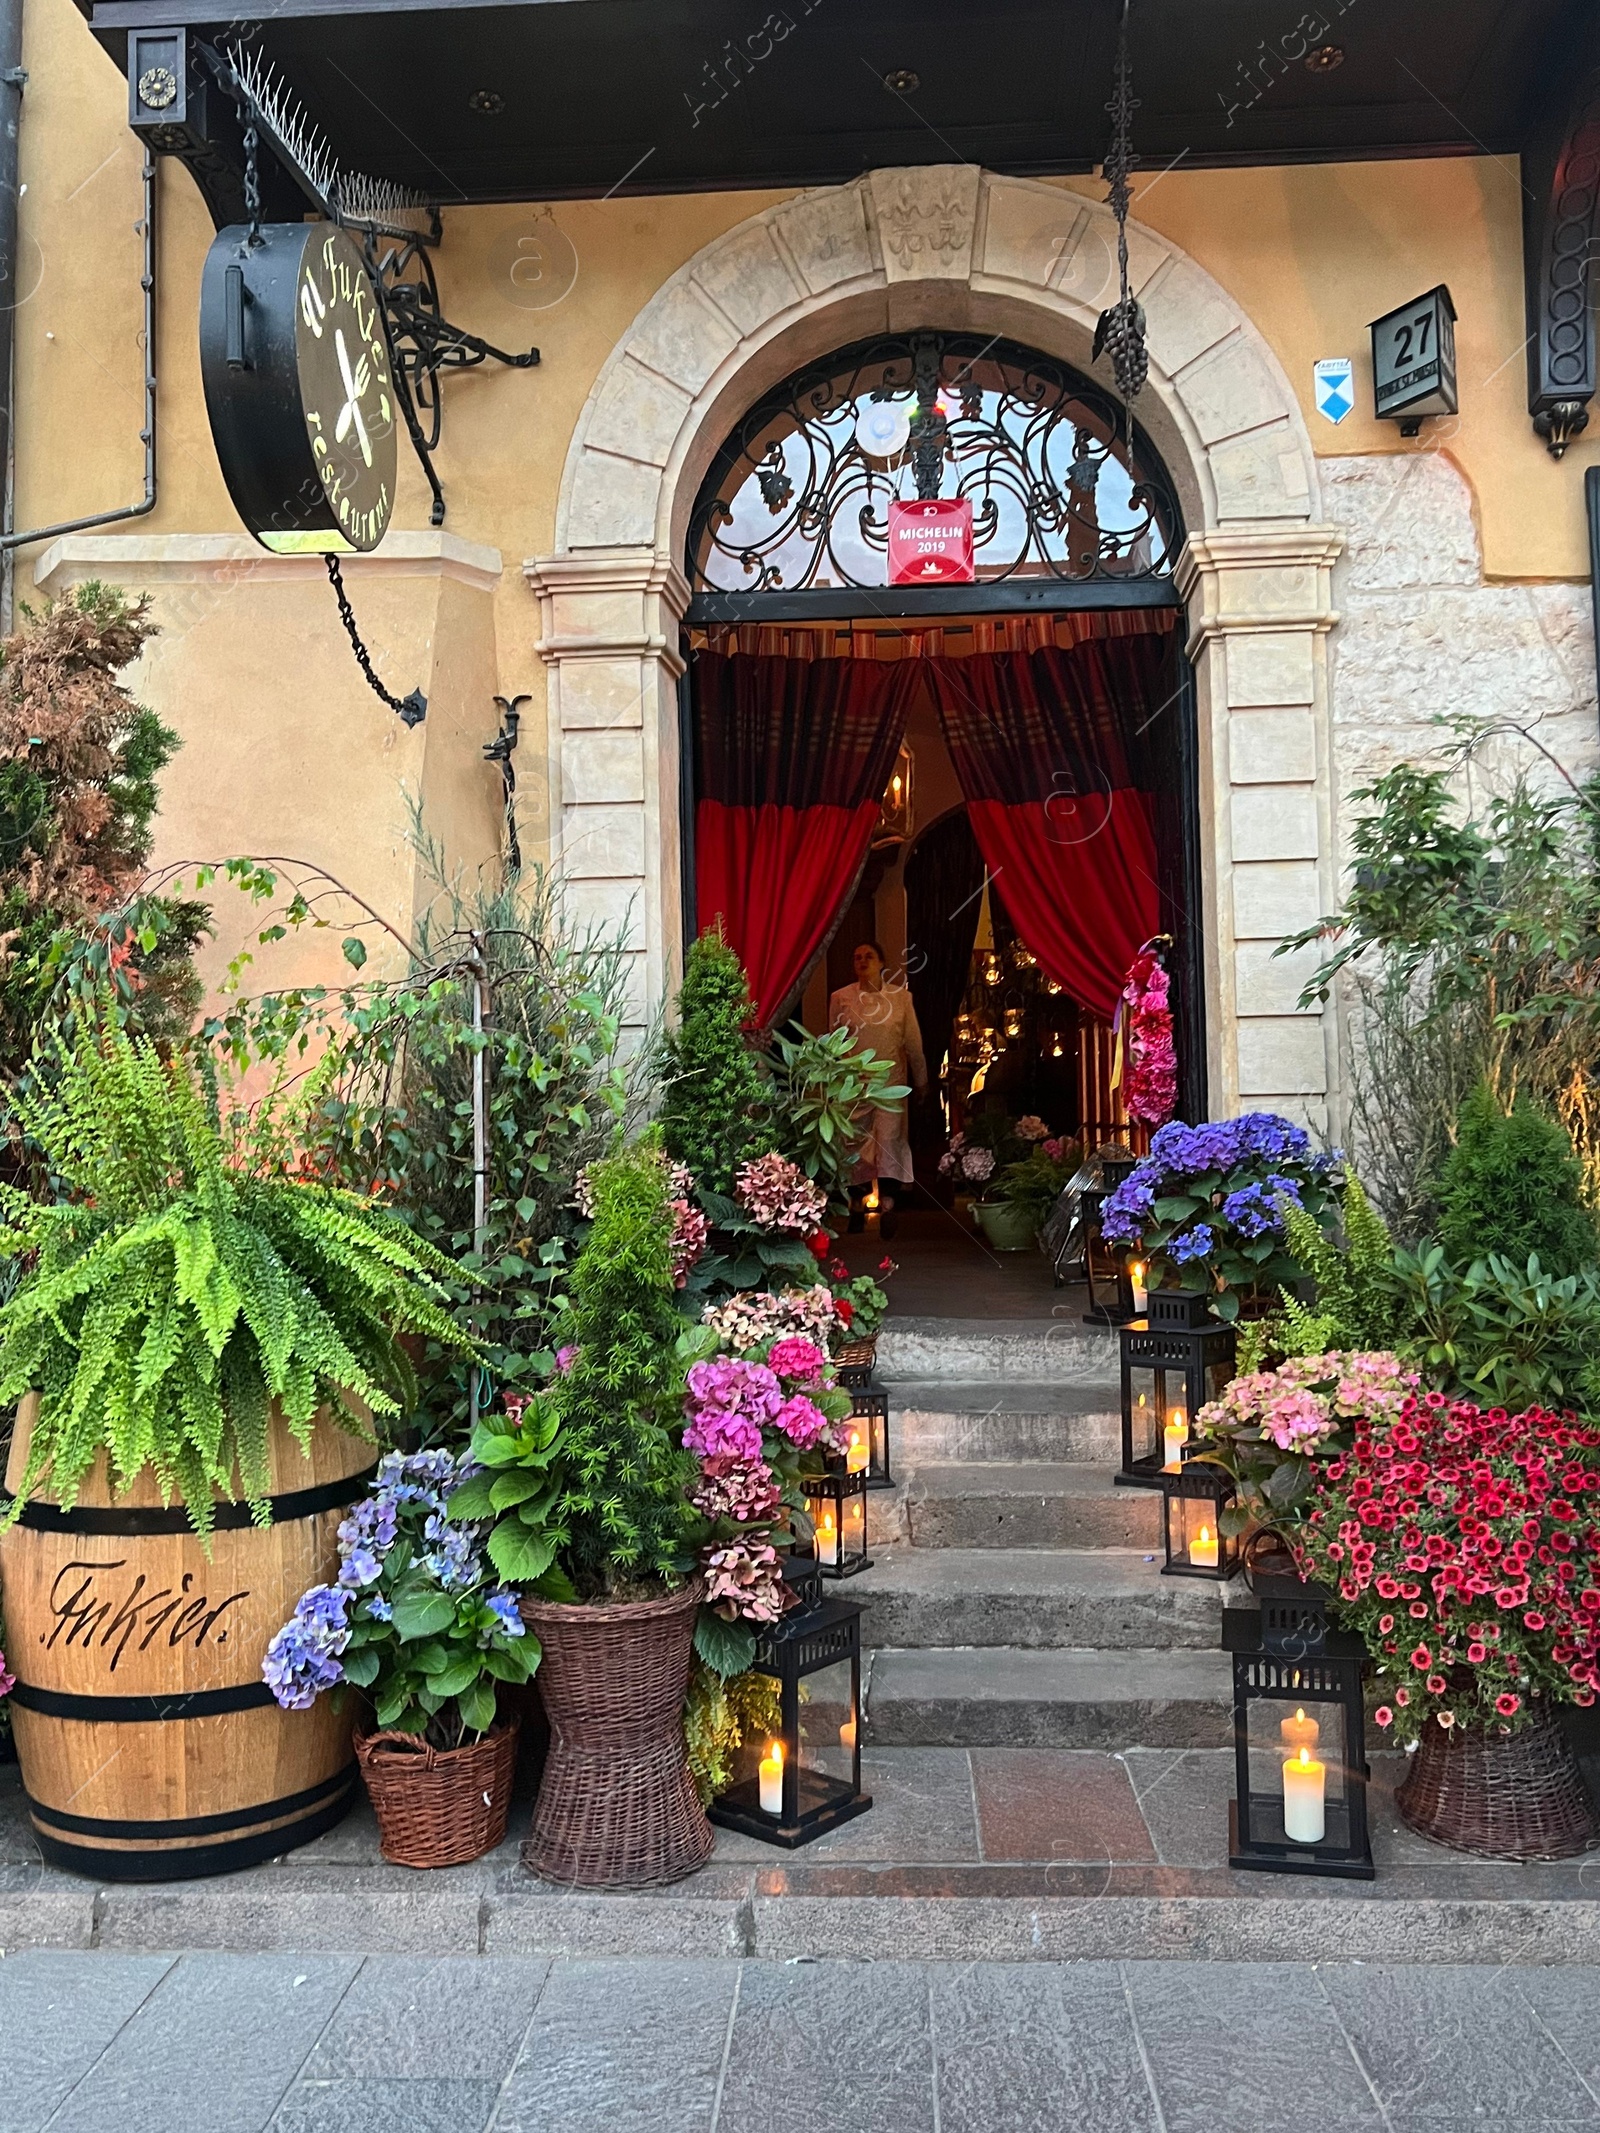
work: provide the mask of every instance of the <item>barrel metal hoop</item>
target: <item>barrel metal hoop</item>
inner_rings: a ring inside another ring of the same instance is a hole
[[[275,1701],[271,1689],[262,1680],[209,1690],[176,1691],[163,1695],[123,1695],[101,1696],[45,1689],[19,1680],[9,1694],[12,1704],[47,1717],[111,1723],[145,1723],[202,1718],[269,1706]]]
[[[157,1882],[193,1878],[200,1875],[236,1871],[275,1857],[308,1842],[336,1826],[347,1813],[356,1789],[354,1765],[347,1786],[305,1819],[244,1836],[196,1846],[149,1850],[102,1848],[64,1841],[34,1824],[34,1838],[46,1863],[102,1881]]]
[[[55,1829],[68,1833],[111,1839],[157,1839],[210,1835],[248,1828],[265,1821],[277,1821],[317,1805],[334,1794],[348,1790],[358,1776],[358,1766],[353,1759],[331,1777],[302,1791],[228,1812],[185,1818],[130,1820],[76,1815],[45,1805],[24,1790],[24,1798],[31,1816]]]
[[[193,1535],[195,1529],[188,1509],[182,1505],[142,1507],[74,1506],[69,1509],[40,1500],[31,1500],[18,1512],[17,1524],[34,1530],[108,1537]],[[313,1487],[266,1498],[269,1525],[288,1523],[348,1504],[363,1493],[378,1471],[375,1463],[356,1473]],[[216,1531],[243,1530],[256,1524],[249,1503],[220,1501],[213,1508],[212,1526]],[[0,1490],[0,1517],[15,1499]]]

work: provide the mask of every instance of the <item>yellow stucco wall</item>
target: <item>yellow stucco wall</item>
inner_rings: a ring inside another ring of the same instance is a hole
[[[169,639],[150,655],[140,686],[184,735],[186,751],[167,779],[162,854],[257,847],[277,838],[366,886],[402,919],[418,893],[404,852],[404,789],[417,789],[458,852],[490,849],[499,781],[478,753],[493,731],[492,689],[533,695],[521,766],[536,837],[542,669],[534,649],[539,617],[518,566],[552,547],[557,491],[572,429],[605,357],[655,289],[708,241],[782,196],[719,194],[563,204],[554,213],[579,255],[576,286],[555,308],[532,312],[513,302],[503,260],[535,211],[519,206],[449,211],[437,266],[447,316],[505,346],[540,345],[543,365],[531,374],[488,369],[447,380],[440,469],[450,506],[447,531],[500,552],[505,568],[493,593],[444,582],[422,598],[392,585],[361,592],[361,613],[397,693],[431,677],[439,696],[423,748],[364,692],[324,585],[239,581],[206,593],[156,588]],[[1214,274],[1273,345],[1298,393],[1319,455],[1447,451],[1471,484],[1489,576],[1506,580],[1585,577],[1582,468],[1600,454],[1597,434],[1555,464],[1529,426],[1524,389],[1519,176],[1514,161],[1485,158],[1143,174],[1135,212]],[[40,524],[133,501],[140,485],[139,147],[125,127],[126,86],[70,0],[30,0],[27,18],[15,524]],[[239,534],[206,427],[196,342],[198,279],[212,228],[188,173],[169,161],[160,166],[160,504],[140,535]],[[1367,321],[1442,279],[1457,303],[1461,416],[1408,443],[1370,415]],[[1349,355],[1357,362],[1358,412],[1336,430],[1314,411],[1311,367],[1317,357]],[[427,491],[403,440],[396,529],[427,528]],[[23,552],[17,586],[26,598],[32,557]],[[1095,179],[1060,182],[1100,199]]]

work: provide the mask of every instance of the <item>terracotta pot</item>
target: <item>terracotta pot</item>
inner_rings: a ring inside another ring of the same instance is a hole
[[[1530,1706],[1532,1714],[1522,1729],[1506,1736],[1482,1726],[1445,1728],[1430,1720],[1395,1802],[1402,1819],[1420,1834],[1449,1847],[1491,1857],[1525,1861],[1570,1857],[1600,1842],[1600,1829],[1571,1748],[1552,1707],[1541,1701]]]
[[[642,1603],[566,1605],[525,1596],[520,1610],[544,1649],[538,1678],[552,1736],[523,1863],[549,1881],[585,1888],[645,1886],[679,1880],[706,1862],[715,1839],[688,1772],[682,1720],[695,1620],[704,1592],[699,1578],[677,1593]]]

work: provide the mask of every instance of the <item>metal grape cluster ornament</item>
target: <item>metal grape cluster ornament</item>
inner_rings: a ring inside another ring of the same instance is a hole
[[[389,524],[396,488],[399,410],[382,304],[357,241],[332,223],[235,225],[218,233],[205,262],[201,288],[200,341],[203,383],[213,438],[230,495],[248,531],[267,548],[279,553],[361,553],[376,548]]]

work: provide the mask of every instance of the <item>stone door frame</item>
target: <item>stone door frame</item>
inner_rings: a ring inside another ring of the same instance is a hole
[[[1116,295],[1116,232],[1109,211],[1068,188],[957,166],[876,170],[850,185],[807,192],[739,224],[683,265],[639,313],[604,364],[574,431],[564,470],[554,553],[523,565],[542,612],[537,648],[547,667],[552,855],[579,915],[634,928],[633,1022],[642,1027],[674,987],[681,962],[679,629],[690,593],[681,568],[689,513],[712,457],[742,412],[795,369],[872,334],[927,327],[1001,334],[1086,370],[1096,317]],[[1298,1009],[1305,959],[1273,957],[1277,941],[1334,906],[1337,891],[1327,648],[1339,530],[1321,522],[1317,467],[1298,400],[1275,356],[1236,302],[1187,255],[1149,228],[1130,226],[1130,277],[1147,314],[1152,369],[1137,412],[1177,487],[1190,535],[1177,565],[1197,697],[1208,1087],[1213,1116],[1248,1107],[1280,1110],[1329,1131],[1341,1124],[1337,1015]]]

